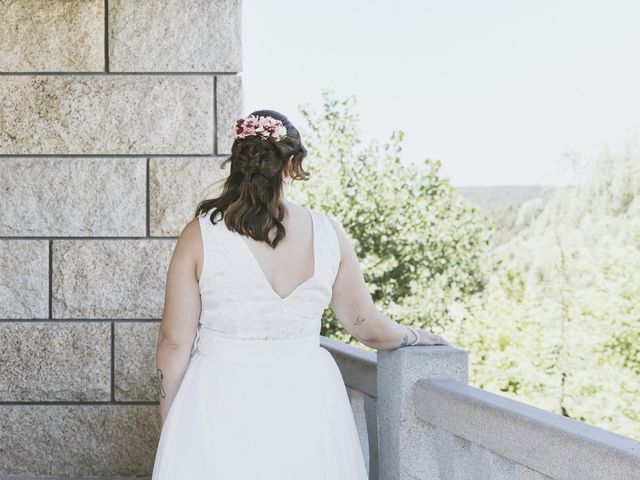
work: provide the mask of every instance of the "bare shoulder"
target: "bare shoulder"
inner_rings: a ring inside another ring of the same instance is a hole
[[[196,273],[198,279],[201,271],[201,267],[203,259],[203,244],[199,218],[197,217],[187,222],[184,226],[180,234],[175,247],[172,261],[180,264],[183,270],[190,270]]]
[[[187,222],[183,228],[180,234],[179,238],[179,242],[190,245],[201,243],[201,238],[200,223],[199,218],[196,217]]]

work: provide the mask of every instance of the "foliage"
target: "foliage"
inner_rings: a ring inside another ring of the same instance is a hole
[[[506,240],[495,246],[492,252],[494,266],[485,295],[470,308],[460,336],[460,346],[470,352],[471,382],[482,388],[515,397],[522,401],[635,438],[640,438],[640,215],[640,152],[638,141],[631,138],[618,152],[606,147],[592,163],[591,178],[582,186],[560,189],[548,197],[523,204],[509,223],[502,225],[499,235]]]
[[[606,147],[594,160],[575,155],[576,164],[592,165],[584,185],[547,192],[544,196],[485,218],[458,196],[447,180],[439,176],[440,162],[427,160],[419,166],[400,162],[403,133],[394,131],[386,143],[360,141],[354,97],[338,101],[331,91],[323,91],[324,103],[320,112],[301,107],[304,123],[299,127],[310,154],[304,164],[313,179],[301,188],[294,184],[289,196],[328,214],[342,224],[358,256],[368,288],[379,309],[397,322],[444,332],[445,337],[470,354],[470,384],[631,437],[640,438],[640,210],[640,141],[634,136],[618,152]],[[352,342],[328,308],[323,319],[322,334]]]
[[[403,131],[394,131],[387,142],[381,144],[376,140],[364,144],[359,137],[357,116],[353,111],[356,101],[353,97],[338,101],[331,90],[324,90],[322,111],[312,111],[307,105],[299,108],[305,122],[298,127],[309,154],[303,165],[311,174],[311,180],[300,189],[295,182],[288,196],[300,203],[316,208],[340,222],[351,241],[361,264],[365,280],[374,301],[380,310],[399,323],[428,328],[438,326],[445,329],[455,321],[460,321],[459,307],[483,291],[484,283],[482,262],[491,232],[473,207],[457,196],[449,181],[439,176],[440,162],[427,160],[421,166],[403,164],[400,159]],[[339,325],[332,311],[328,308],[323,319],[322,334],[346,341],[353,340]]]

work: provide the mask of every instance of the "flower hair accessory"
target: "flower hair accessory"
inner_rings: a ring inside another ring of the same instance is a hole
[[[285,138],[287,134],[286,128],[282,122],[270,116],[259,116],[251,115],[245,118],[238,119],[234,128],[235,138],[244,138],[248,136],[259,136],[266,140],[279,141]]]

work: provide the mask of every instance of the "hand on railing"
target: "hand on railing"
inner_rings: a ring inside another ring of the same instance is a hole
[[[452,346],[452,344],[442,337],[423,329],[406,326],[409,331],[410,329],[410,335],[415,339],[406,346],[420,346],[441,345],[445,345]]]
[[[386,327],[386,331],[378,336],[378,340],[360,340],[367,345],[378,350],[391,350],[404,347],[413,346],[423,346],[440,345],[453,346],[450,342],[440,336],[423,329],[403,325],[396,322],[383,315],[384,322],[382,326]]]

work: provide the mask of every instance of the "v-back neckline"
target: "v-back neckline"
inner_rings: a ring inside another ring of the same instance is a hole
[[[256,257],[253,253],[241,234],[235,231],[228,230],[236,236],[239,242],[244,245],[248,255],[266,287],[270,292],[273,295],[281,301],[285,301],[292,297],[293,295],[303,287],[315,279],[318,269],[318,263],[317,238],[318,234],[316,226],[316,222],[311,211],[306,206],[305,208],[310,216],[312,224],[312,231],[313,239],[312,243],[313,255],[313,272],[311,276],[298,285],[287,295],[283,297],[276,292],[263,270]]]

